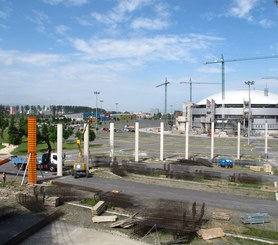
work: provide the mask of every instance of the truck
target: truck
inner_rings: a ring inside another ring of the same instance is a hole
[[[233,160],[231,159],[221,158],[219,161],[219,165],[220,167],[231,168],[233,167]]]
[[[57,171],[57,167],[58,159],[57,153],[51,153],[50,155],[49,162],[47,162],[48,157],[48,153],[46,153],[41,156],[42,157],[37,157],[37,169],[44,170],[48,170],[52,172],[53,172]],[[13,156],[11,157],[10,158],[11,161],[18,169],[23,170],[26,168],[28,160],[28,157]],[[62,159],[62,163],[64,167],[65,155],[65,154],[64,154]]]

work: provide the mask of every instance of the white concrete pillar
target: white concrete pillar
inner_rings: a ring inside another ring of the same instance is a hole
[[[84,157],[84,162],[86,165],[86,170],[88,175],[89,171],[89,124],[84,124],[84,155],[83,153]]]
[[[110,123],[110,152],[111,162],[113,165],[114,161],[114,123]]]
[[[268,124],[266,121],[265,126],[265,159],[268,159]]]
[[[139,122],[136,122],[135,125],[135,162],[138,162],[139,160]]]
[[[186,122],[185,138],[185,159],[188,159],[189,155],[188,153],[189,145],[188,146],[189,142],[189,122]]]
[[[164,124],[162,121],[160,124],[160,161],[163,161],[164,159]]]
[[[63,125],[61,124],[57,124],[57,176],[63,176]]]
[[[214,122],[212,122],[211,125],[211,159],[215,158],[214,157]]]
[[[241,129],[240,122],[238,122],[238,127],[237,142],[237,159],[240,160],[240,141],[241,133],[240,135],[241,130],[240,127]]]

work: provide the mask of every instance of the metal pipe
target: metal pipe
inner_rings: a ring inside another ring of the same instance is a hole
[[[189,141],[189,136],[188,138],[189,130],[189,122],[186,122],[185,138],[185,159],[188,159],[188,153],[189,145],[188,147]]]
[[[238,122],[238,133],[237,137],[238,135],[237,140],[237,159],[240,160],[240,138],[241,134],[240,133],[240,129],[241,125],[240,127],[240,122]]]
[[[57,124],[57,176],[63,176],[63,144],[63,125],[61,124]]]
[[[160,161],[163,161],[164,159],[164,124],[162,121],[160,124]]]
[[[110,152],[111,162],[113,165],[114,161],[114,123],[110,123]]]
[[[86,165],[86,173],[88,177],[89,169],[89,124],[84,124],[84,131],[85,129],[84,134],[84,162]]]
[[[212,122],[211,125],[211,159],[215,158],[214,157],[214,122]]]
[[[265,159],[268,159],[268,124],[266,121],[265,126]]]
[[[136,122],[135,125],[135,162],[138,162],[139,160],[139,122]]]

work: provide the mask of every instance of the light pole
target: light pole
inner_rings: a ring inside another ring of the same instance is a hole
[[[251,104],[250,91],[250,87],[252,84],[253,86],[255,82],[253,81],[245,81],[245,84],[248,85],[249,89],[249,97],[248,108],[249,106],[248,113],[248,145],[250,145],[250,138],[251,122]]]
[[[97,98],[100,93],[101,92],[95,91],[94,90],[94,94],[96,95],[96,132],[98,129],[98,121],[97,110],[98,104],[97,103],[98,99]]]
[[[102,103],[105,101],[101,100],[100,99],[101,107],[101,113],[100,114],[104,113],[103,112]],[[100,119],[102,122],[102,117],[100,115]]]
[[[116,115],[118,111],[118,104],[120,103],[115,103],[116,107]]]

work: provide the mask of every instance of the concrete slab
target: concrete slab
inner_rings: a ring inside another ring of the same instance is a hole
[[[47,226],[20,244],[23,245],[35,244],[46,245],[53,244],[57,245],[61,244],[65,244],[100,245],[98,244],[107,245],[120,245],[124,244],[135,245],[145,245],[147,244],[139,241],[133,240],[122,234],[118,232],[111,232],[99,231],[91,229],[78,227],[62,221],[56,221],[51,224]]]

